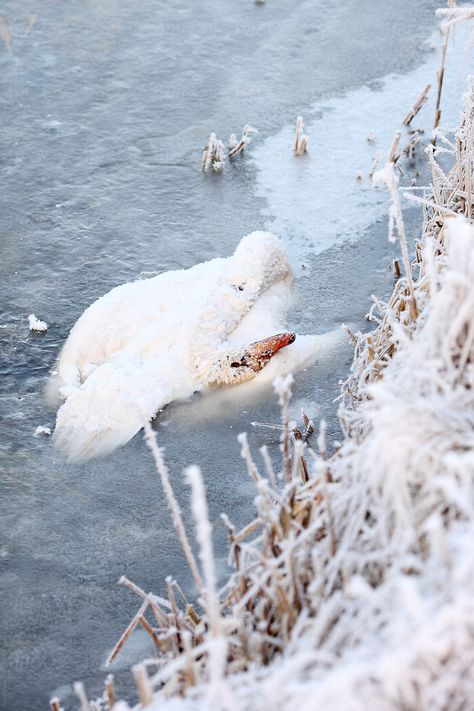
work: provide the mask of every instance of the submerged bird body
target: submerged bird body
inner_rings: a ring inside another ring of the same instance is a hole
[[[243,239],[232,256],[226,259],[215,259],[184,270],[163,273],[154,278],[127,283],[113,289],[90,306],[73,327],[59,358],[55,387],[64,402],[58,411],[54,441],[71,459],[85,459],[104,454],[126,442],[166,404],[212,386],[237,384],[255,377],[277,352],[294,340],[294,334],[277,334],[286,327],[284,322],[292,273],[282,244],[270,233],[254,232]],[[315,349],[314,337],[302,337],[286,369],[298,367]]]

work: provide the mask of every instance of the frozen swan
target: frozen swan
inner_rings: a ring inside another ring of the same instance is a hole
[[[51,384],[65,402],[58,410],[54,438],[54,443],[72,459],[86,459],[105,454],[130,440],[158,410],[174,400],[191,396],[194,392],[217,386],[238,384],[255,378],[275,354],[290,344],[288,355],[269,370],[269,377],[300,367],[317,351],[318,336],[301,336],[294,344],[295,334],[285,332],[285,316],[292,274],[286,254],[280,241],[270,233],[254,232],[242,239],[232,257],[214,259],[185,270],[167,272],[152,278],[124,284],[113,289],[90,306],[73,327],[60,355],[57,373]]]

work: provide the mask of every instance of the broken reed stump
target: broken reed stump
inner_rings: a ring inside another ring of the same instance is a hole
[[[403,125],[408,127],[413,119],[421,109],[427,101],[429,92],[432,84],[428,83],[423,90],[421,94],[415,102],[413,106],[406,116],[403,121]]]
[[[396,257],[393,261],[393,269],[394,275],[397,280],[401,278],[401,273],[399,261]]]
[[[247,124],[244,127],[240,140],[237,142],[235,135],[236,134],[232,134],[229,139],[229,147],[228,158],[232,158],[244,151],[244,150],[248,145],[251,141],[250,134],[254,133],[258,133],[257,129]]]
[[[400,145],[401,135],[402,135],[401,131],[397,131],[395,134],[389,154],[387,162],[395,164],[400,157]]]
[[[107,676],[105,683],[105,688],[107,699],[108,704],[111,710],[116,702],[117,701],[113,681],[114,678],[112,674]]]
[[[295,155],[300,156],[308,151],[309,141],[308,136],[303,133],[304,129],[304,124],[302,116],[298,116],[296,120],[296,130],[294,148]]]

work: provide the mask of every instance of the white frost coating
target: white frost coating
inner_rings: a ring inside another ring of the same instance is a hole
[[[356,239],[372,224],[386,215],[386,194],[374,191],[369,181],[355,181],[354,176],[361,172],[368,177],[375,152],[380,152],[384,161],[389,150],[394,134],[411,104],[428,80],[436,86],[436,72],[439,67],[439,55],[433,53],[421,66],[406,75],[389,75],[384,80],[381,89],[362,88],[313,106],[313,116],[322,112],[321,118],[311,118],[311,111],[305,110],[305,124],[313,139],[314,153],[307,154],[297,161],[289,148],[294,140],[294,125],[288,126],[259,145],[252,154],[258,169],[257,192],[268,201],[263,213],[268,219],[266,227],[291,243],[292,254],[302,259],[309,253],[317,254],[346,239]],[[459,96],[464,93],[466,77],[474,72],[473,56],[466,57],[464,50],[467,44],[468,29],[460,24],[456,29],[456,44],[449,49],[443,87],[441,123],[445,127],[458,126],[459,110]],[[413,122],[429,135],[432,125],[436,92],[432,91],[427,102]]]
[[[28,316],[29,328],[30,331],[41,332],[46,332],[48,328],[48,324],[45,322],[38,319],[33,313]]]

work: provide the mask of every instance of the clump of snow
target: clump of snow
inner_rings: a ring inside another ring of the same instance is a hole
[[[45,426],[40,426],[36,427],[33,437],[47,436],[51,436],[51,430],[49,427]]]
[[[41,332],[46,332],[48,328],[48,324],[45,322],[38,319],[33,313],[28,316],[29,328],[30,331]]]

